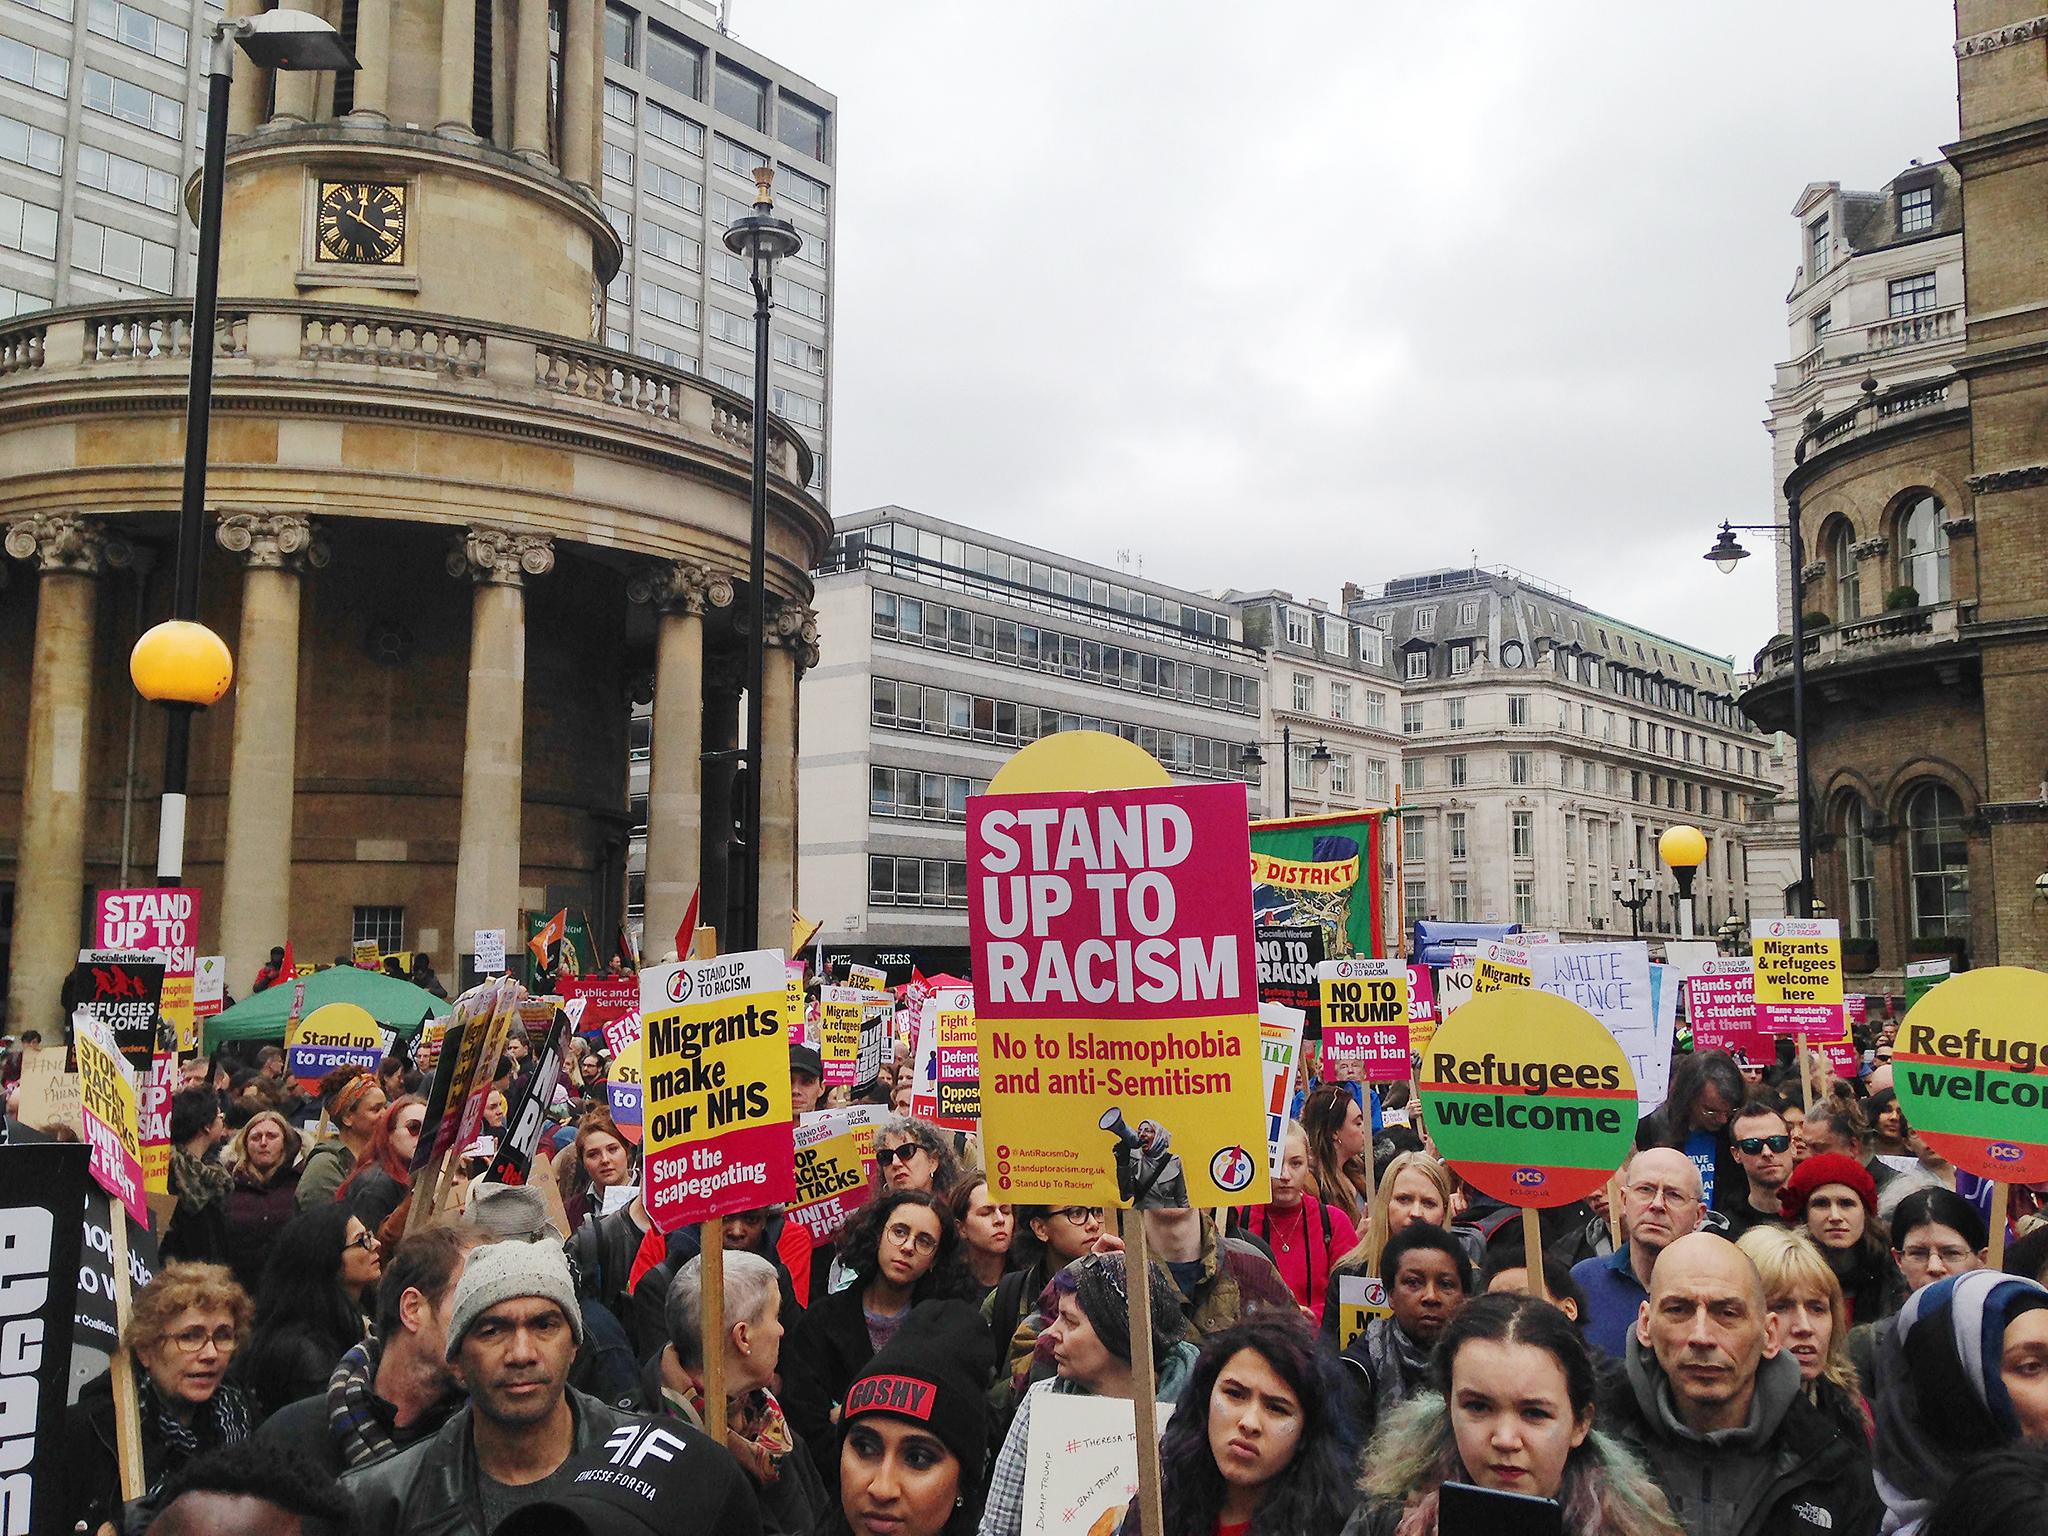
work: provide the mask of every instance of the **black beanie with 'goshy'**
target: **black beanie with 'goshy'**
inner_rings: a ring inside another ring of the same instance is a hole
[[[984,1390],[991,1354],[988,1331],[977,1310],[961,1300],[931,1300],[916,1305],[848,1389],[841,1409],[842,1434],[862,1416],[886,1414],[924,1427],[960,1460],[962,1488],[979,1485],[989,1434]]]

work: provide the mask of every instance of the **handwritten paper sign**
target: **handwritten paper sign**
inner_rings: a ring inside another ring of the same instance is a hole
[[[1130,1399],[1046,1393],[1035,1394],[1027,1441],[1022,1531],[1092,1536],[1116,1530],[1137,1488],[1135,1408]],[[1161,1433],[1173,1412],[1173,1404],[1158,1403],[1155,1423]]]

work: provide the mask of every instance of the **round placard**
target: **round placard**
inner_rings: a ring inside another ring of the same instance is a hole
[[[1581,1199],[1603,1186],[1632,1150],[1638,1115],[1635,1079],[1629,1060],[1609,1031],[1584,1008],[1548,992],[1517,988],[1477,996],[1459,1008],[1438,1030],[1424,1053],[1418,1084],[1428,1127],[1440,1154],[1474,1187],[1512,1206],[1553,1207]]]
[[[1893,1060],[1894,1087],[1907,1122],[1955,1166],[1987,1179],[2027,1183],[2048,1179],[2048,973],[2005,966],[1964,972],[1934,986],[1914,1005],[1899,1028]]]

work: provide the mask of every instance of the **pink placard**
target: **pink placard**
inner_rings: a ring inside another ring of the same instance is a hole
[[[1757,1029],[1753,968],[1747,960],[1713,960],[1687,980],[1687,1009],[1695,1051],[1714,1049],[1726,1051],[1739,1061],[1762,1067],[1775,1062],[1774,1038]]]
[[[1180,1019],[1257,1016],[1257,972],[1251,945],[1250,840],[1241,784],[979,797],[968,802],[968,875],[979,887],[969,909],[980,1017],[997,1020]]]
[[[191,976],[196,966],[200,892],[187,886],[106,890],[98,891],[95,902],[96,949],[156,952],[166,956],[166,975]]]

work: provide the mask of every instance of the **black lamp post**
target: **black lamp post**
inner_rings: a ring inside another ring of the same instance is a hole
[[[156,879],[159,885],[176,885],[182,878],[191,716],[224,696],[233,675],[232,661],[226,643],[198,622],[198,610],[218,292],[219,260],[230,93],[237,45],[259,66],[273,70],[352,71],[359,66],[333,26],[310,12],[283,8],[248,16],[214,21],[209,28],[207,133],[203,151],[181,502],[175,544],[172,618],[141,635],[131,654],[131,677],[140,693],[168,709]]]
[[[751,505],[746,744],[739,755],[743,766],[740,837],[744,850],[741,862],[743,895],[733,950],[745,951],[758,947],[761,880],[761,787],[766,765],[763,754],[766,602],[765,579],[770,322],[775,263],[801,250],[802,238],[790,222],[774,217],[772,195],[773,166],[763,164],[752,172],[758,186],[753,213],[734,221],[722,238],[727,249],[747,262],[756,303],[754,341],[754,391],[752,420]]]
[[[1262,747],[1278,745],[1282,751],[1282,818],[1292,817],[1291,789],[1291,756],[1292,736],[1291,727],[1283,725],[1278,742],[1267,740],[1246,743],[1240,755],[1240,765],[1247,768],[1262,767],[1265,761],[1261,751]],[[1317,739],[1310,755],[1310,763],[1319,765],[1331,762],[1332,755],[1323,740]]]
[[[1610,883],[1611,893],[1616,901],[1631,913],[1631,940],[1641,937],[1640,919],[1642,913],[1652,899],[1654,881],[1650,876],[1631,863],[1623,876],[1614,878]]]

